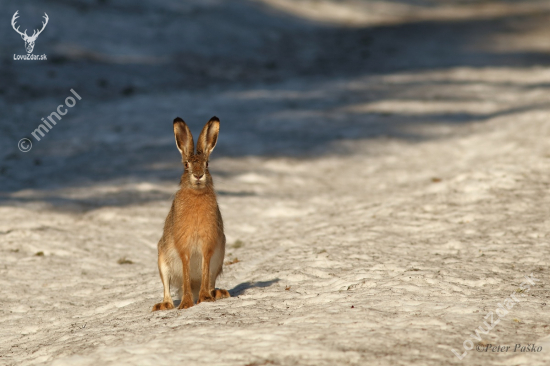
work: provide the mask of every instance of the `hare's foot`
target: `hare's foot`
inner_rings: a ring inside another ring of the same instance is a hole
[[[178,309],[186,309],[191,307],[194,305],[192,295],[190,294],[188,294],[183,296],[180,303],[178,307]]]
[[[230,295],[228,291],[224,289],[216,289],[212,290],[212,296],[217,300],[230,297]]]
[[[215,298],[207,291],[200,291],[199,296],[197,303],[198,304],[202,302],[210,302],[215,301]]]
[[[172,302],[164,301],[166,302],[159,303],[154,305],[152,309],[152,311],[167,310],[174,309],[174,306]]]

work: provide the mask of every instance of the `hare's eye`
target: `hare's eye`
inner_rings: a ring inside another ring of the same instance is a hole
[[[206,162],[206,166],[208,169],[208,162]]]
[[[187,170],[189,167],[189,163],[187,162],[186,161],[184,165]]]

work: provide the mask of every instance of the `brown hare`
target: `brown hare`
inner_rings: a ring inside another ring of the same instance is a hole
[[[170,287],[176,287],[181,297],[180,310],[193,306],[195,302],[214,301],[221,298],[230,297],[228,291],[215,288],[216,279],[222,271],[225,248],[225,238],[221,214],[217,204],[212,178],[208,170],[208,159],[218,140],[220,122],[217,117],[212,117],[204,127],[197,141],[197,150],[195,154],[192,134],[184,121],[178,117],[173,122],[176,144],[181,154],[185,169],[180,182],[180,188],[177,192],[165,222],[163,235],[158,244],[158,264],[160,275],[164,288],[164,301],[153,306],[152,311],[173,309],[174,305],[170,292]]]

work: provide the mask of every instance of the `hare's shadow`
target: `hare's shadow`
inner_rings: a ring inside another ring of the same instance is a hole
[[[271,286],[271,285],[280,281],[280,279],[276,278],[271,280],[265,281],[255,281],[257,282],[250,281],[244,282],[236,286],[232,289],[228,290],[232,298],[233,297],[238,296],[242,294],[247,290],[253,288],[259,288],[257,287],[263,288]]]
[[[252,288],[263,288],[271,286],[271,285],[280,281],[277,277],[276,279],[265,281],[255,281],[257,282],[250,281],[244,282],[227,291],[230,293],[231,297],[235,297],[244,294],[245,291]],[[181,301],[182,300],[174,300],[174,307],[178,307]]]

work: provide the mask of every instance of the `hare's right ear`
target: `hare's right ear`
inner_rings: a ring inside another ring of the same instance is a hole
[[[181,154],[184,161],[188,159],[192,155],[194,151],[194,143],[192,135],[188,127],[184,121],[178,116],[173,123],[174,133],[177,146]]]

